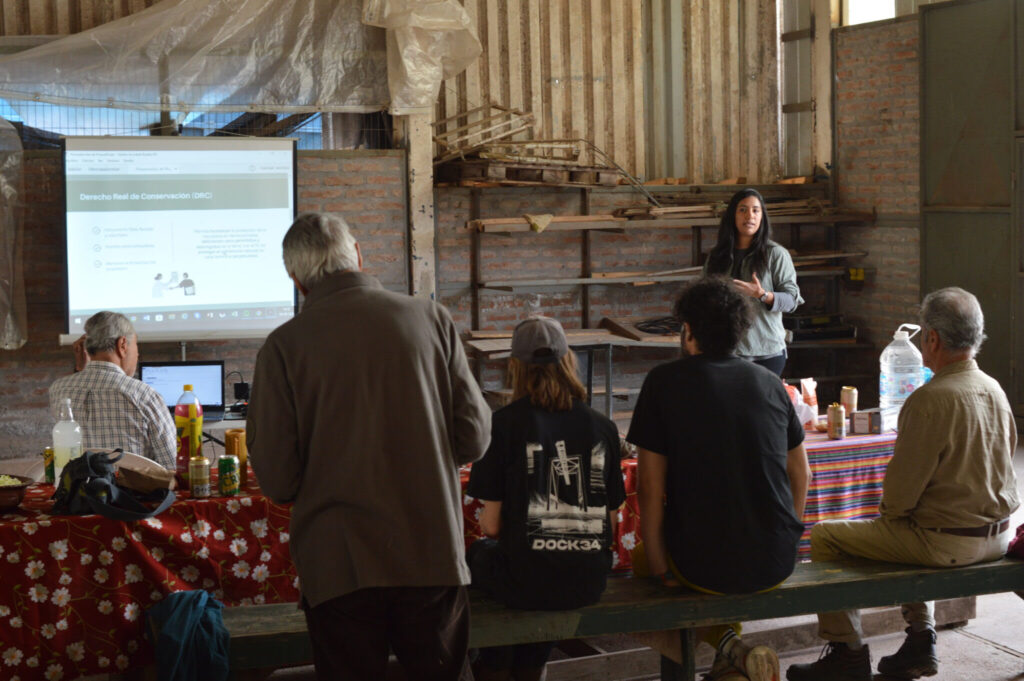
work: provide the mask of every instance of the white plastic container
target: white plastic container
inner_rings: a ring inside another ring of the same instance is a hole
[[[54,467],[55,479],[59,482],[61,471],[70,460],[82,455],[82,433],[79,424],[74,420],[70,398],[64,398],[60,406],[59,419],[52,431],[52,435],[54,454]]]
[[[921,352],[909,341],[921,328],[916,324],[901,324],[894,334],[892,342],[883,350],[880,359],[879,397],[883,423],[890,429],[894,429],[900,411],[906,399],[913,391],[924,383],[924,370]],[[904,328],[911,329],[910,334]]]

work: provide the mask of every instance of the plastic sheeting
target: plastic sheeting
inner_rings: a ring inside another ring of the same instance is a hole
[[[0,59],[0,99],[41,101],[65,105],[182,112],[257,111],[272,113],[331,112],[365,112],[381,110],[389,105],[385,31],[361,22],[362,0],[165,0],[148,9],[83,32]]]
[[[477,59],[483,50],[467,12],[456,0],[365,0],[363,19],[365,23],[387,29],[388,82],[391,100],[390,110],[395,114],[430,113],[436,100],[441,82],[460,73]]]
[[[0,118],[0,349],[11,350],[20,348],[27,341],[26,324],[26,305],[23,280],[21,251],[22,241],[23,151],[18,133],[10,123]]]
[[[442,80],[456,75],[476,59],[482,50],[466,10],[455,0],[315,0],[166,0],[148,9],[83,32],[0,59],[0,98],[77,106],[178,112],[251,111],[274,113],[332,112],[368,112],[390,108],[395,113],[430,112]]]

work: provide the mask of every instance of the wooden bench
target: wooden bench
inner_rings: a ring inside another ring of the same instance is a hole
[[[800,563],[792,576],[777,589],[762,594],[714,596],[667,588],[645,579],[612,578],[600,603],[577,610],[557,612],[509,610],[474,593],[471,598],[471,648],[667,630],[679,637],[679,662],[662,652],[662,679],[693,681],[695,674],[693,628],[702,626],[792,616],[818,612],[894,605],[910,601],[935,600],[1024,590],[1024,561],[1004,559],[995,562],[957,568],[934,569],[870,562]],[[292,603],[226,608],[223,620],[231,636],[230,656],[232,672],[309,664],[312,657],[304,616]]]

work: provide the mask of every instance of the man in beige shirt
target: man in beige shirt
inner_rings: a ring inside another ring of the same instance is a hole
[[[466,590],[470,575],[465,563],[459,466],[481,458],[490,440],[490,412],[470,371],[459,334],[448,312],[435,302],[386,291],[376,279],[362,271],[362,256],[346,223],[335,215],[307,213],[298,216],[283,240],[284,265],[305,298],[301,313],[269,334],[256,363],[246,429],[250,458],[264,493],[277,502],[292,502],[290,552],[298,573],[318,679],[325,681],[373,681],[384,678],[390,647],[411,679],[438,681],[472,678],[466,660],[469,618]]]
[[[932,380],[909,395],[900,413],[895,451],[885,476],[879,519],[823,522],[814,526],[811,536],[811,560],[824,561],[853,556],[882,561],[938,567],[958,566],[998,559],[1004,554],[1011,538],[1009,515],[1020,506],[1012,457],[1018,439],[1010,403],[996,380],[980,371],[974,358],[985,337],[983,315],[975,295],[954,286],[933,292],[924,299],[921,310],[923,364],[936,372]],[[817,663],[793,665],[786,671],[789,681],[870,681],[872,677],[869,648],[862,641],[859,611],[819,613],[819,634],[829,641],[827,651]],[[909,633],[899,652],[881,659],[877,668],[882,675],[910,679],[937,674],[933,603],[915,603],[902,606]]]

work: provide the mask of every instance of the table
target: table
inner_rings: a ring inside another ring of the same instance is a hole
[[[877,516],[882,493],[882,484],[888,463],[893,455],[896,433],[850,436],[840,440],[830,440],[824,433],[807,432],[805,443],[813,475],[810,482],[804,516],[805,531],[799,546],[799,559],[808,560],[810,556],[810,530],[815,523],[827,519],[863,519]]]
[[[80,675],[117,672],[152,663],[152,649],[144,635],[144,610],[173,591],[205,588],[228,606],[298,601],[298,581],[288,553],[290,505],[276,505],[260,494],[251,470],[248,484],[238,497],[195,500],[182,491],[177,502],[157,518],[128,524],[96,516],[48,516],[53,487],[42,483],[31,487],[20,510],[0,516],[0,653],[0,678],[20,677],[21,681],[75,678]],[[876,513],[885,471],[896,435],[856,436],[833,442],[821,434],[808,433],[807,446],[814,478],[810,486],[805,521],[807,528],[799,550],[802,558],[808,557],[810,525],[822,519],[871,517]],[[627,497],[620,513],[612,566],[618,572],[631,570],[630,552],[639,539],[636,459],[624,459],[621,463]],[[463,496],[466,546],[481,536],[478,520],[482,502]],[[462,471],[463,487],[469,481],[467,468]]]
[[[204,588],[228,606],[299,601],[298,581],[288,553],[290,507],[274,504],[260,494],[250,471],[250,484],[236,497],[195,500],[180,492],[178,501],[158,517],[130,524],[95,516],[49,516],[53,486],[39,483],[30,488],[19,511],[0,515],[0,648],[0,678],[27,681],[77,678],[81,675],[119,672],[153,662],[152,648],[144,636],[144,609],[175,591]]]

